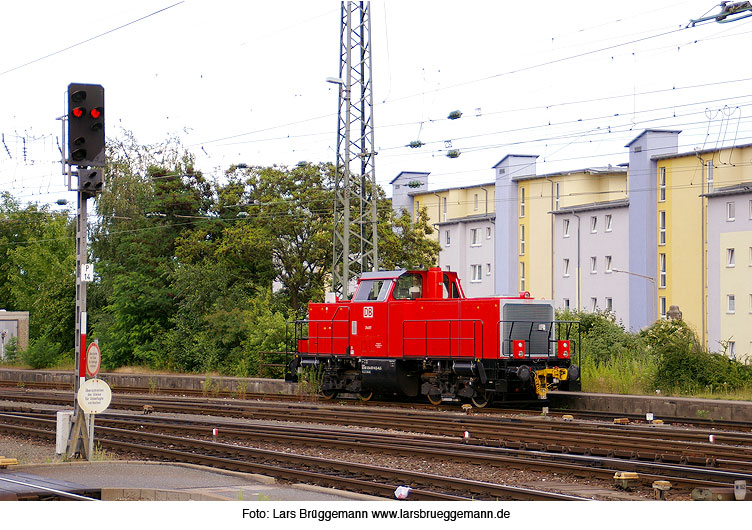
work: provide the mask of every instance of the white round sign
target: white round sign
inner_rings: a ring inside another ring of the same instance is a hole
[[[77,401],[84,413],[100,413],[107,409],[111,401],[112,395],[111,389],[104,380],[96,379],[90,379],[82,383],[77,395]]]

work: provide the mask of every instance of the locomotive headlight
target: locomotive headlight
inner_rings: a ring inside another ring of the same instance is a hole
[[[573,364],[569,366],[568,371],[568,379],[572,381],[574,381],[578,379],[580,374],[580,370],[578,366]]]

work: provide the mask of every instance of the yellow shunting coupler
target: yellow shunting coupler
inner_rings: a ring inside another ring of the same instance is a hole
[[[559,381],[565,381],[568,377],[568,372],[566,368],[553,367],[535,371],[533,377],[536,393],[540,399],[546,399],[547,393],[551,386]]]

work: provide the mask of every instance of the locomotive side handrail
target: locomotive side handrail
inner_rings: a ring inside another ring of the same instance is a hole
[[[478,351],[482,352],[483,338],[483,322],[479,319],[418,319],[416,320],[406,320],[402,322],[402,357],[405,358],[406,344],[407,341],[423,341],[424,345],[423,351],[426,357],[428,354],[428,340],[435,341],[445,341],[449,344],[447,357],[455,357],[452,354],[452,341],[457,340],[457,358],[462,351],[462,341],[473,341],[473,357],[478,357]],[[449,323],[449,337],[429,337],[428,330],[429,323],[441,323],[444,322]],[[424,328],[423,337],[408,337],[405,331],[406,325],[411,323],[423,324]],[[473,323],[473,332],[471,337],[462,337],[462,323]],[[452,323],[457,323],[458,335],[455,340],[452,337]],[[480,340],[476,340],[476,328],[479,323],[480,327]]]
[[[329,320],[313,320],[307,319],[294,321],[295,327],[295,340],[304,340],[308,341],[309,354],[316,356],[323,355],[338,355],[334,351],[334,340],[343,340],[347,342],[347,346],[349,346],[351,321],[350,311],[350,307],[343,306],[339,306]],[[331,351],[322,352],[319,348],[319,343],[322,339],[322,335],[319,333],[321,324],[330,324],[329,332],[329,336],[323,338],[328,339],[331,346]],[[347,324],[346,328],[347,332],[345,336],[334,336],[334,322]],[[298,338],[298,325],[301,328],[306,325],[308,326],[308,332],[307,336],[302,336]],[[347,310],[347,320],[335,320],[340,310]],[[316,333],[311,338],[311,325],[313,324]],[[342,354],[347,353],[343,350]]]

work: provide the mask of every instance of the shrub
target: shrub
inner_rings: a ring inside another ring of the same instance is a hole
[[[5,362],[12,363],[17,359],[19,353],[18,348],[17,337],[14,336],[9,338],[6,342],[4,346],[4,356]]]
[[[40,369],[52,367],[60,360],[62,350],[61,345],[52,341],[48,335],[42,335],[30,344],[26,351],[22,353],[22,360],[28,364],[33,369]]]

